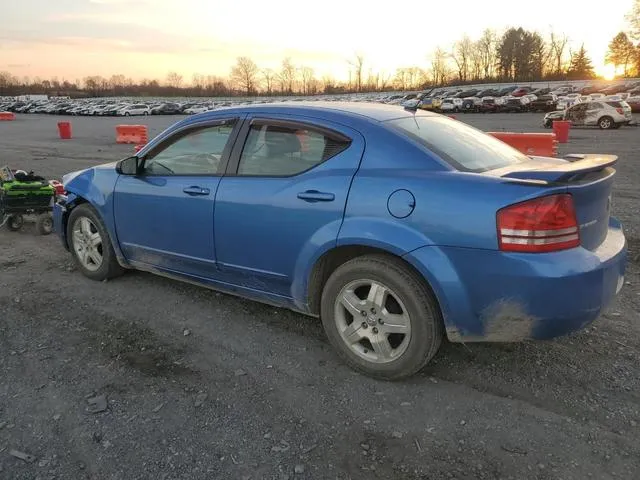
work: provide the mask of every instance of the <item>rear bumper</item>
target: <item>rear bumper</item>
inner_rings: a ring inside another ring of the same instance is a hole
[[[442,308],[448,337],[451,341],[466,342],[482,341],[489,342],[506,342],[558,337],[583,328],[596,319],[613,300],[622,287],[626,262],[626,241],[620,225],[615,219],[611,219],[608,235],[604,243],[594,251],[579,248],[547,254],[518,254],[495,251],[444,247],[438,248],[440,255],[434,270],[433,247],[424,247],[408,254],[406,258],[427,275],[434,289]]]

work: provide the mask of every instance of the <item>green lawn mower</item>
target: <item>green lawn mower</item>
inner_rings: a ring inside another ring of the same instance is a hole
[[[36,227],[39,234],[44,235],[50,234],[53,229],[52,209],[55,200],[56,190],[55,186],[42,177],[36,176],[33,172],[27,173],[21,170],[12,170],[4,166],[0,171],[0,228],[5,224],[10,231],[18,231],[24,226],[25,216],[36,216]]]

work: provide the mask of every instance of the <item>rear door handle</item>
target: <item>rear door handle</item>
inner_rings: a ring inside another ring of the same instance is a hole
[[[298,193],[297,197],[302,200],[313,203],[316,202],[329,202],[335,200],[335,195],[332,193],[322,192],[315,190],[310,190]]]
[[[191,186],[189,187],[185,187],[183,190],[184,193],[194,196],[195,195],[209,195],[211,191],[207,188],[205,188],[197,186]]]

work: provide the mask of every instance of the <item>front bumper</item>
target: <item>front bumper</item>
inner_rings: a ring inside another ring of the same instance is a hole
[[[523,254],[495,251],[452,247],[424,247],[408,254],[407,258],[430,280],[442,309],[448,336],[451,341],[466,342],[480,341],[489,342],[507,342],[558,337],[583,328],[597,318],[611,303],[623,285],[627,253],[625,238],[619,223],[612,217],[607,238],[595,251],[580,248],[545,254]],[[440,251],[436,267],[438,271],[433,272],[434,260],[432,251],[436,248]]]
[[[53,220],[53,230],[59,237],[65,249],[69,250],[67,239],[66,230],[66,220],[67,208],[64,206],[67,200],[67,196],[59,195],[56,203],[54,203],[52,212]]]

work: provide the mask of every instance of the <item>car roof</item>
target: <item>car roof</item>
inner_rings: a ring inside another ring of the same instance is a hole
[[[360,102],[335,102],[315,101],[309,102],[302,101],[298,102],[286,102],[266,104],[255,104],[243,106],[231,106],[196,115],[199,120],[203,120],[209,117],[217,117],[221,111],[232,113],[290,114],[316,116],[335,120],[351,118],[361,120],[366,119],[376,122],[382,122],[388,120],[415,116],[415,112],[404,109],[402,106]],[[437,116],[433,113],[421,111],[419,115],[432,116]]]

